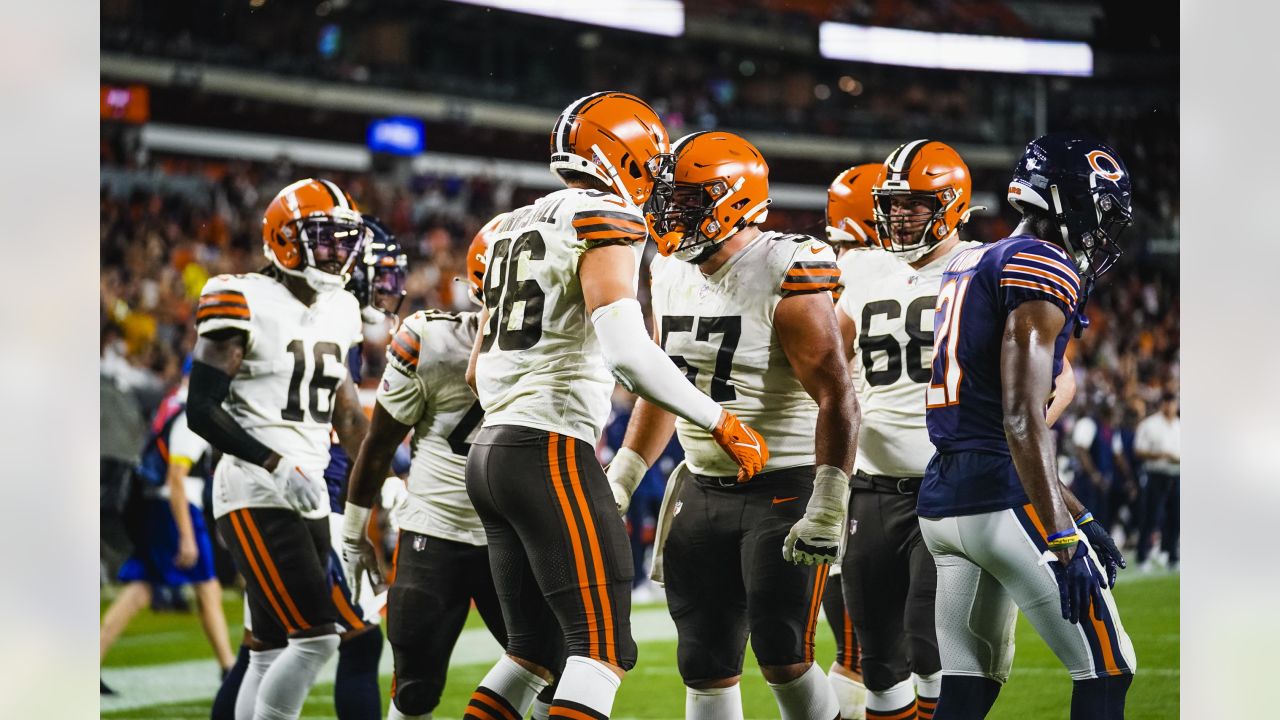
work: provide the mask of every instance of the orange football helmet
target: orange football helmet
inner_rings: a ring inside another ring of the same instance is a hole
[[[945,143],[923,139],[905,143],[892,152],[884,163],[885,177],[874,190],[876,222],[881,246],[908,262],[918,260],[953,233],[968,220],[970,213],[981,208],[971,206],[971,178],[967,166],[956,151]]]
[[[701,263],[735,233],[748,225],[761,223],[766,219],[769,203],[768,166],[760,152],[746,139],[729,132],[703,131],[684,136],[675,143],[674,191],[671,202],[655,224],[658,251],[664,256],[673,255],[688,262]]]
[[[363,219],[354,201],[332,181],[308,178],[294,182],[281,190],[269,204],[263,216],[262,231],[264,254],[277,269],[284,273],[305,279],[317,292],[343,288],[349,280],[350,272],[363,247],[367,234]]]
[[[656,200],[660,206],[669,192],[673,162],[668,134],[657,114],[647,103],[632,95],[620,92],[598,92],[575,101],[562,112],[553,129],[550,140],[550,169],[559,177],[564,170],[582,172],[599,180],[632,205],[639,207]]]
[[[876,228],[873,191],[884,177],[884,166],[878,162],[853,166],[839,174],[828,187],[826,212],[827,220],[826,232],[829,243],[837,247],[866,248],[880,246]]]
[[[468,247],[466,262],[466,268],[470,299],[478,305],[484,306],[484,279],[488,264],[487,252],[498,227],[510,213],[501,213],[492,219],[476,233]]]

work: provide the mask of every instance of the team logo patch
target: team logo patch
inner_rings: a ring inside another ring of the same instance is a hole
[[[426,546],[426,537],[420,535],[413,538],[413,547],[414,551],[419,552],[423,551]]]
[[[1120,169],[1120,165],[1115,159],[1105,152],[1100,150],[1095,150],[1088,153],[1087,157],[1088,161],[1095,172],[1102,177],[1114,182],[1118,181],[1122,178],[1123,174]]]
[[[673,508],[673,516],[678,515],[682,509],[683,503],[682,501],[677,501]]]

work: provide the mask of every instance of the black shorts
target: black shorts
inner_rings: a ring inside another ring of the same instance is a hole
[[[864,683],[869,690],[882,691],[909,678],[911,673],[929,675],[940,671],[941,665],[935,629],[934,602],[937,581],[934,560],[923,541],[916,511],[916,495],[855,489],[851,495],[849,513],[852,531],[843,560],[841,574],[845,600],[851,614],[856,635],[861,648]]]
[[[506,646],[507,636],[489,567],[487,548],[401,530],[394,555],[394,578],[387,595],[387,636],[393,650],[394,666],[392,700],[404,715],[428,714],[437,706],[445,683],[449,660],[473,602],[489,630],[500,644]]]
[[[783,543],[791,527],[803,517],[812,489],[815,467],[805,466],[764,473],[741,485],[722,488],[716,480],[696,476],[684,485],[673,511],[670,533],[665,544],[663,566],[668,604],[678,632],[678,667],[684,683],[691,684],[741,675],[747,638],[760,665],[775,666],[814,661],[814,635],[829,566],[799,566],[782,559]]]
[[[842,584],[837,575],[827,583],[823,597],[823,609],[836,643],[836,655],[835,662],[850,672],[861,673],[860,652],[852,620],[845,603]]]
[[[487,534],[490,565],[508,635],[507,654],[554,670],[562,656],[583,656],[628,669],[634,666],[637,654],[629,623],[633,567],[629,542],[605,475],[590,444],[568,436],[520,426],[502,425],[483,429],[471,447],[466,470],[467,490]]]
[[[326,518],[307,520],[291,510],[276,508],[250,508],[233,511],[217,519],[217,528],[231,552],[236,567],[246,581],[253,636],[265,647],[283,647],[290,635],[311,635],[341,631],[341,621],[333,602],[328,567],[330,551],[329,523]]]

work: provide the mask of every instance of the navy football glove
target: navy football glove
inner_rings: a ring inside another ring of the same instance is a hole
[[[1104,527],[1094,519],[1090,512],[1086,511],[1076,519],[1076,525],[1084,533],[1095,553],[1106,570],[1107,578],[1107,587],[1114,588],[1117,579],[1118,569],[1127,567],[1126,561],[1110,535]]]
[[[1070,561],[1065,567],[1056,559],[1051,562],[1059,588],[1062,614],[1063,618],[1075,624],[1088,619],[1091,602],[1099,606],[1103,606],[1103,579],[1096,566],[1089,557],[1089,546],[1083,541],[1078,541],[1073,555]]]

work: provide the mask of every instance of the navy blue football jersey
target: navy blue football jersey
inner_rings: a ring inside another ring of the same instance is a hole
[[[1061,372],[1064,352],[1075,323],[1080,285],[1073,261],[1058,246],[1030,236],[1016,236],[966,250],[952,259],[944,273],[935,308],[932,377],[926,392],[926,420],[931,441],[937,450],[927,470],[918,501],[918,514],[927,518],[993,512],[1029,502],[1014,469],[1004,431],[1000,369],[1001,344],[1008,315],[1023,302],[1033,300],[1048,301],[1061,309],[1067,319],[1055,343],[1053,377]]]

